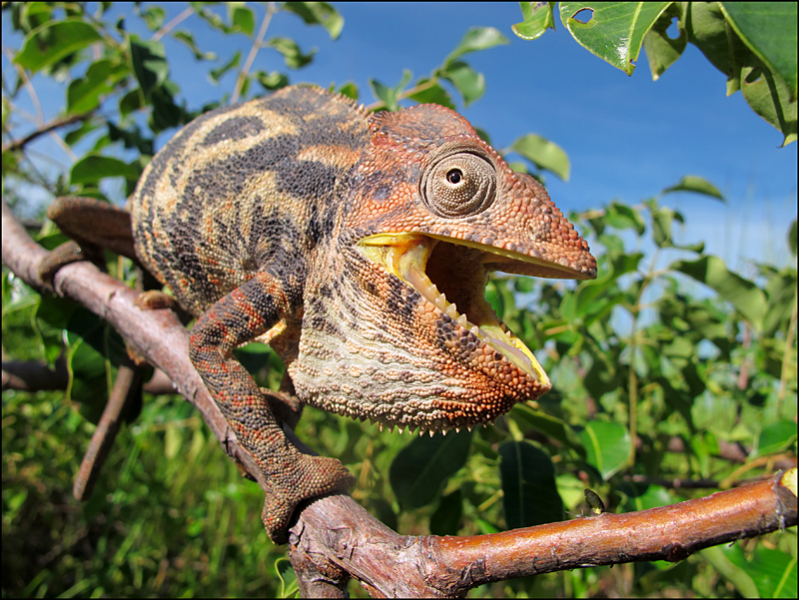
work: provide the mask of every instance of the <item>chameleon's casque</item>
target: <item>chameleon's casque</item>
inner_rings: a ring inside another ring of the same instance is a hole
[[[290,87],[265,98],[209,112],[183,128],[149,164],[130,203],[136,250],[143,264],[171,289],[179,303],[198,317],[191,335],[191,359],[245,448],[257,458],[270,483],[263,519],[272,538],[282,540],[294,506],[301,500],[342,488],[349,475],[337,461],[298,453],[286,440],[259,388],[232,355],[233,349],[256,338],[266,342],[282,356],[299,400],[325,409],[394,426],[444,430],[487,422],[506,412],[514,403],[539,397],[551,384],[531,351],[498,320],[483,296],[488,273],[495,270],[534,276],[586,279],[596,276],[596,264],[586,245],[534,178],[514,172],[459,114],[440,106],[424,105],[393,113],[369,114],[347,99],[310,87]]]

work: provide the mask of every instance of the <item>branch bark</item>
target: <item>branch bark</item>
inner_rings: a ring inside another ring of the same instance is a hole
[[[796,470],[764,481],[666,507],[625,514],[606,514],[488,535],[463,537],[401,536],[381,523],[348,496],[336,494],[301,505],[290,533],[289,552],[304,596],[345,597],[348,578],[355,577],[373,596],[435,597],[462,597],[470,589],[486,583],[561,570],[651,560],[678,561],[703,548],[794,526],[797,522]],[[57,294],[73,298],[109,322],[140,354],[167,374],[182,395],[195,406],[228,453],[238,461],[265,487],[266,483],[251,456],[240,447],[188,358],[188,333],[173,312],[166,310],[141,311],[134,304],[137,293],[86,262],[68,265],[59,271],[54,282]],[[31,240],[3,202],[2,211],[2,261],[21,279],[38,290],[43,288],[36,269],[48,253]]]
[[[20,150],[25,147],[28,143],[43,135],[61,127],[81,121],[91,117],[94,113],[94,110],[81,114],[59,117],[47,123],[42,125],[32,132],[24,137],[12,140],[2,146],[2,152]]]

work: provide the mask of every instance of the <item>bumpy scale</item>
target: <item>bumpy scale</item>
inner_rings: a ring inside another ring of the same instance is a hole
[[[534,178],[514,172],[459,114],[440,106],[422,105],[395,113],[369,114],[347,99],[310,87],[289,87],[266,98],[208,112],[185,127],[151,160],[130,203],[136,251],[143,264],[173,291],[178,303],[198,317],[190,338],[191,359],[243,446],[255,456],[269,483],[263,518],[271,539],[284,542],[290,518],[299,501],[346,488],[352,477],[337,460],[300,454],[288,441],[258,386],[232,355],[233,349],[256,338],[269,344],[283,359],[299,400],[332,411],[393,426],[443,430],[489,422],[518,402],[539,397],[551,384],[531,351],[498,320],[483,296],[487,277],[492,270],[535,276],[585,279],[596,276],[596,264],[586,245]]]

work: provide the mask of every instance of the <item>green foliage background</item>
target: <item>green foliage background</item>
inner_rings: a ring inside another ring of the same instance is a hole
[[[357,477],[354,498],[387,524],[405,534],[477,534],[559,520],[587,512],[583,493],[587,486],[600,495],[609,511],[629,511],[669,504],[773,472],[775,463],[795,461],[796,449],[796,268],[758,264],[753,281],[729,270],[720,258],[704,253],[703,244],[676,245],[671,230],[686,217],[661,203],[675,191],[691,191],[708,201],[724,201],[712,183],[689,176],[633,206],[614,201],[571,218],[588,238],[599,263],[599,278],[578,284],[496,276],[486,294],[500,316],[538,354],[555,387],[538,405],[521,404],[491,426],[444,436],[412,438],[307,408],[297,432],[323,455],[339,457]],[[257,485],[242,479],[190,405],[177,396],[146,397],[142,413],[122,430],[91,500],[79,505],[71,496],[72,479],[107,396],[124,343],[94,316],[65,300],[40,297],[3,270],[3,357],[51,362],[64,353],[71,371],[68,394],[3,391],[3,594],[8,595],[209,595],[293,595],[297,588],[283,549],[269,543],[259,520],[262,495]],[[2,8],[27,40],[15,53],[16,73],[3,74],[3,195],[19,207],[21,183],[40,185],[51,193],[106,197],[101,181],[122,177],[129,194],[153,152],[156,133],[182,125],[213,107],[287,86],[288,73],[253,71],[248,56],[214,57],[187,31],[165,23],[165,11],[156,5],[138,6],[136,12],[154,34],[147,40],[127,32],[122,21],[108,22],[105,2],[91,13],[83,3],[7,3]],[[731,546],[709,549],[679,564],[637,563],[614,569],[582,570],[496,584],[473,595],[511,596],[679,595],[796,597],[797,582],[795,529]],[[34,72],[65,81],[64,116],[78,118],[64,133],[64,143],[77,150],[89,132],[102,135],[54,182],[41,175],[18,147],[5,147],[16,116],[15,99]],[[456,107],[479,100],[487,83],[464,58],[507,41],[495,29],[474,27],[431,74],[411,82],[410,72],[394,87],[372,80],[373,110],[397,110],[404,99]],[[299,69],[314,59],[288,37],[264,38],[262,23],[287,12],[337,37],[344,22],[330,4],[294,3],[252,8],[243,4],[190,3],[185,17],[227,34],[241,34],[282,54],[288,69]],[[161,40],[166,34],[189,46],[199,61],[214,61],[207,71],[213,80],[235,70],[237,84],[214,105],[192,106],[173,82]],[[539,176],[568,177],[568,156],[551,141],[526,133],[507,150],[526,160],[511,165]],[[253,344],[240,351],[241,360],[263,385],[277,385],[283,367],[267,348]],[[693,256],[656,270],[659,252],[678,246]],[[136,277],[131,265],[110,256],[109,271],[129,283]],[[655,44],[661,12],[639,34],[638,45]],[[38,236],[49,249],[65,238],[47,223]],[[673,480],[712,480],[709,489],[674,488]],[[335,89],[355,99],[362,91],[346,81]],[[785,232],[796,257],[796,221]],[[119,159],[121,148],[137,152],[135,161]],[[732,460],[724,449],[741,448],[744,459]],[[686,5],[663,3],[662,11],[686,10]],[[645,256],[640,247],[655,247],[654,255]],[[529,28],[535,14],[523,12]],[[356,583],[351,593],[365,595]]]

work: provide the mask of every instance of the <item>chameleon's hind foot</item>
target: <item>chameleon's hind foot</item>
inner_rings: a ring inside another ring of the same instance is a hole
[[[297,506],[302,501],[336,493],[345,493],[354,484],[354,478],[338,460],[330,458],[300,454],[298,461],[293,464],[288,472],[276,474],[272,473],[268,479],[269,485],[262,514],[262,520],[267,533],[276,544],[285,544],[288,539],[288,529]]]

